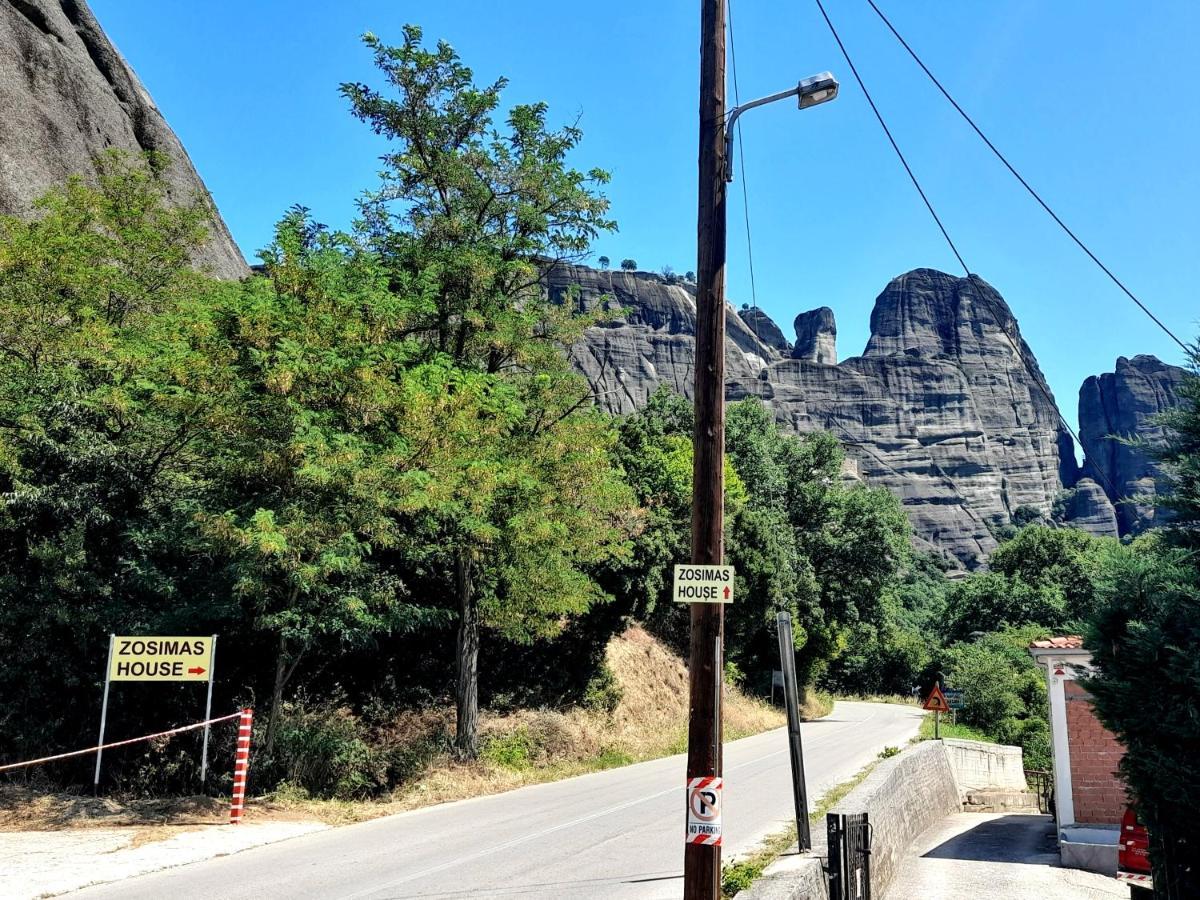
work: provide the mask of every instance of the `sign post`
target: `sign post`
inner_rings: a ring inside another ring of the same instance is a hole
[[[935,712],[935,739],[940,739],[940,713],[949,711],[950,707],[946,697],[939,683],[935,683],[933,688],[923,704],[923,709]]]
[[[217,639],[217,634],[211,636],[211,642],[209,661],[209,675],[205,714],[205,724],[203,734],[200,783],[202,794],[205,790],[210,732],[208,721],[211,717],[211,713],[214,677],[213,676],[215,660],[215,646]]]
[[[98,796],[98,789],[100,778],[102,756],[105,732],[107,709],[111,679],[112,656],[116,638],[115,634],[110,634],[110,639],[105,674],[105,684],[104,688],[95,767],[94,774],[94,796]]]
[[[965,707],[965,693],[963,689],[957,688],[945,688],[943,692],[952,715],[952,722],[956,725],[957,717],[957,711]]]
[[[110,634],[98,745],[103,745],[110,685],[114,681],[165,682],[192,681],[208,682],[208,697],[205,720],[211,718],[212,676],[216,636],[204,637],[167,636],[163,637],[121,636]],[[98,794],[101,770],[102,746],[98,746],[94,776],[94,793]],[[205,773],[209,727],[206,723],[202,767],[202,781]]]
[[[811,850],[812,846],[808,815],[808,808],[800,727],[799,698],[795,667],[794,648],[790,613],[780,611],[777,615],[777,630],[781,660],[784,701],[787,712],[791,766],[798,842],[800,850]]]

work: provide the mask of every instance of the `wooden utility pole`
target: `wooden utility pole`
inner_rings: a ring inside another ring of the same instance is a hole
[[[725,136],[725,0],[701,0],[701,63],[700,72],[696,354],[694,396],[695,411],[692,526],[692,563],[705,565],[723,563],[724,380],[726,225]],[[722,775],[722,725],[720,715],[723,661],[723,605],[719,603],[692,603],[689,678],[690,695],[687,779]],[[684,865],[684,900],[717,900],[720,896],[721,846],[686,843]]]

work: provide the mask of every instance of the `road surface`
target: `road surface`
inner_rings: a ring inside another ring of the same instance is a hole
[[[885,900],[980,900],[1047,900],[1122,900],[1129,897],[1128,889],[1109,876],[1061,867],[1052,817],[1023,814],[985,814],[968,812],[951,815],[930,827],[912,846],[902,861],[896,878],[885,895]]]
[[[297,838],[264,847],[81,891],[72,898],[201,898],[392,900],[408,898],[608,898],[677,899],[682,892],[685,757],[673,757],[416,811]],[[725,858],[752,849],[766,834],[785,828],[793,814],[786,730],[780,729],[725,745]],[[831,716],[803,725],[807,784],[813,801],[872,761],[884,746],[902,746],[917,732],[922,714],[913,707],[838,701]]]

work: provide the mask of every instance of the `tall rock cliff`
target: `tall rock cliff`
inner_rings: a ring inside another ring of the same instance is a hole
[[[730,309],[726,355],[726,397],[731,400],[754,396],[771,406],[778,421],[797,432],[825,429],[840,437],[864,477],[893,491],[904,503],[919,541],[973,567],[997,544],[992,534],[1022,505],[1048,514],[1061,489],[1077,480],[1071,437],[1061,426],[1051,393],[1002,296],[979,278],[963,279],[923,268],[895,278],[877,298],[871,321],[871,336],[864,354],[836,364],[833,312],[825,308],[798,316],[796,342],[789,356],[756,315],[762,340]],[[550,273],[550,293],[590,307],[606,301],[611,319],[593,330],[571,352],[576,365],[592,382],[603,404],[615,413],[635,410],[661,384],[689,397],[693,388],[695,300],[690,286],[670,284],[654,275],[604,272],[562,265]]]
[[[1114,518],[1120,534],[1130,534],[1165,522],[1163,510],[1155,508],[1152,497],[1160,488],[1161,474],[1147,448],[1163,440],[1163,429],[1157,420],[1161,413],[1178,405],[1180,388],[1187,375],[1186,370],[1163,362],[1151,355],[1139,355],[1132,358],[1118,357],[1114,372],[1089,377],[1081,387],[1079,397],[1080,438],[1085,452],[1084,476],[1097,484],[1104,497],[1094,497],[1092,504],[1095,510],[1101,510],[1106,499],[1114,508]]]
[[[209,196],[184,149],[129,66],[109,40],[83,0],[0,0],[0,214],[30,215],[32,201],[72,173],[94,174],[94,158],[110,146],[133,152],[154,150],[168,155],[172,163],[167,174],[171,199],[184,203],[197,195]],[[195,262],[219,278],[237,278],[247,273],[247,266],[220,216],[215,214],[210,242]]]

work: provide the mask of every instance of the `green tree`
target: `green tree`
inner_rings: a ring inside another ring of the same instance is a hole
[[[1130,546],[1113,549],[1098,586],[1103,604],[1087,634],[1098,676],[1087,681],[1099,718],[1127,748],[1120,769],[1150,834],[1156,896],[1185,897],[1200,895],[1200,879],[1194,848],[1200,845],[1200,831],[1194,815],[1200,800],[1200,675],[1195,649],[1200,642],[1200,580],[1190,552],[1169,547],[1153,533]]]
[[[1102,557],[1107,547],[1114,543],[1114,539],[1098,538],[1077,529],[1030,525],[1020,529],[1015,536],[996,549],[988,561],[991,570],[1021,581],[1034,589],[1047,589],[1061,593],[1063,600],[1062,616],[1067,620],[1079,622],[1087,618],[1094,609],[1095,583]],[[1055,627],[1063,622],[1034,619]]]
[[[1162,422],[1166,430],[1166,442],[1154,452],[1166,471],[1169,490],[1163,494],[1162,501],[1174,514],[1172,539],[1174,543],[1193,548],[1200,545],[1197,536],[1197,527],[1200,523],[1200,348],[1194,345],[1189,355],[1190,375],[1180,388],[1180,405],[1163,416]]]
[[[509,110],[503,130],[493,124],[505,80],[479,87],[448,43],[425,49],[420,28],[406,25],[401,46],[388,46],[370,33],[363,38],[395,96],[356,82],[341,86],[354,114],[396,147],[384,155],[383,185],[361,201],[363,240],[379,253],[394,287],[413,298],[404,326],[426,361],[445,363],[448,391],[460,380],[474,387],[480,408],[477,428],[462,446],[459,465],[428,481],[421,510],[453,577],[449,586],[459,617],[456,688],[457,748],[466,757],[477,752],[479,628],[490,625],[514,640],[529,640],[560,629],[565,614],[580,612],[603,597],[585,569],[620,550],[632,501],[609,461],[610,427],[589,410],[590,393],[569,368],[562,350],[577,340],[591,320],[549,300],[541,286],[546,270],[562,259],[582,259],[597,233],[614,229],[601,188],[609,178],[603,170],[578,171],[565,163],[583,135],[575,126],[549,130],[545,103],[518,105]]]
[[[631,258],[622,259],[621,265],[621,269],[625,271],[636,271],[638,267],[637,261]]]
[[[223,578],[222,562],[207,553],[190,518],[206,487],[197,476],[201,437],[228,421],[222,341],[211,311],[232,287],[209,282],[187,266],[205,238],[210,209],[202,199],[172,207],[167,204],[160,157],[103,156],[95,185],[74,177],[41,198],[35,220],[0,219],[0,651],[0,688],[13,702],[6,737],[33,751],[80,741],[90,724],[98,670],[110,630],[206,628],[227,612],[212,590]],[[116,726],[138,711],[114,711]]]
[[[1002,572],[985,572],[974,574],[952,584],[946,592],[946,619],[943,627],[945,639],[950,642],[965,640],[982,633],[999,631],[1007,627],[1036,624],[1057,632],[1069,621],[1062,589],[1058,584],[1030,585],[1018,576],[1010,577]]]
[[[1200,895],[1200,869],[1195,865],[1200,832],[1194,812],[1200,803],[1200,670],[1195,649],[1200,640],[1200,573],[1196,560],[1196,525],[1200,518],[1200,377],[1196,377],[1197,355],[1192,354],[1193,373],[1182,386],[1180,407],[1166,416],[1167,442],[1159,453],[1168,473],[1170,492],[1162,499],[1176,514],[1171,528],[1139,538],[1132,546],[1109,548],[1097,586],[1100,604],[1087,635],[1098,675],[1087,683],[1100,718],[1127,748],[1120,768],[1150,834],[1155,896],[1178,898]]]
[[[599,256],[598,263],[602,269],[607,270],[610,266],[611,262],[609,257],[605,256]]]
[[[317,645],[336,656],[383,633],[414,630],[438,621],[432,610],[410,603],[398,571],[387,563],[403,542],[399,516],[413,501],[414,485],[439,454],[416,439],[433,402],[405,332],[406,299],[388,290],[387,276],[374,256],[346,235],[332,234],[311,222],[304,209],[294,209],[279,223],[274,242],[261,253],[264,275],[248,280],[224,314],[223,325],[229,345],[237,418],[208,440],[214,495],[197,517],[209,538],[231,559],[235,575],[232,591],[248,608],[253,627],[275,636],[271,710],[263,748],[271,753],[286,687],[307,652]]]
[[[981,730],[1001,743],[1017,745],[1023,748],[1027,766],[1031,768],[1047,768],[1050,760],[1048,713],[1044,677],[1025,649],[1031,641],[1045,635],[1044,629],[1036,626],[990,633],[975,640],[956,643],[941,653],[939,663],[949,685],[964,690],[965,705],[959,716],[964,722]]]

